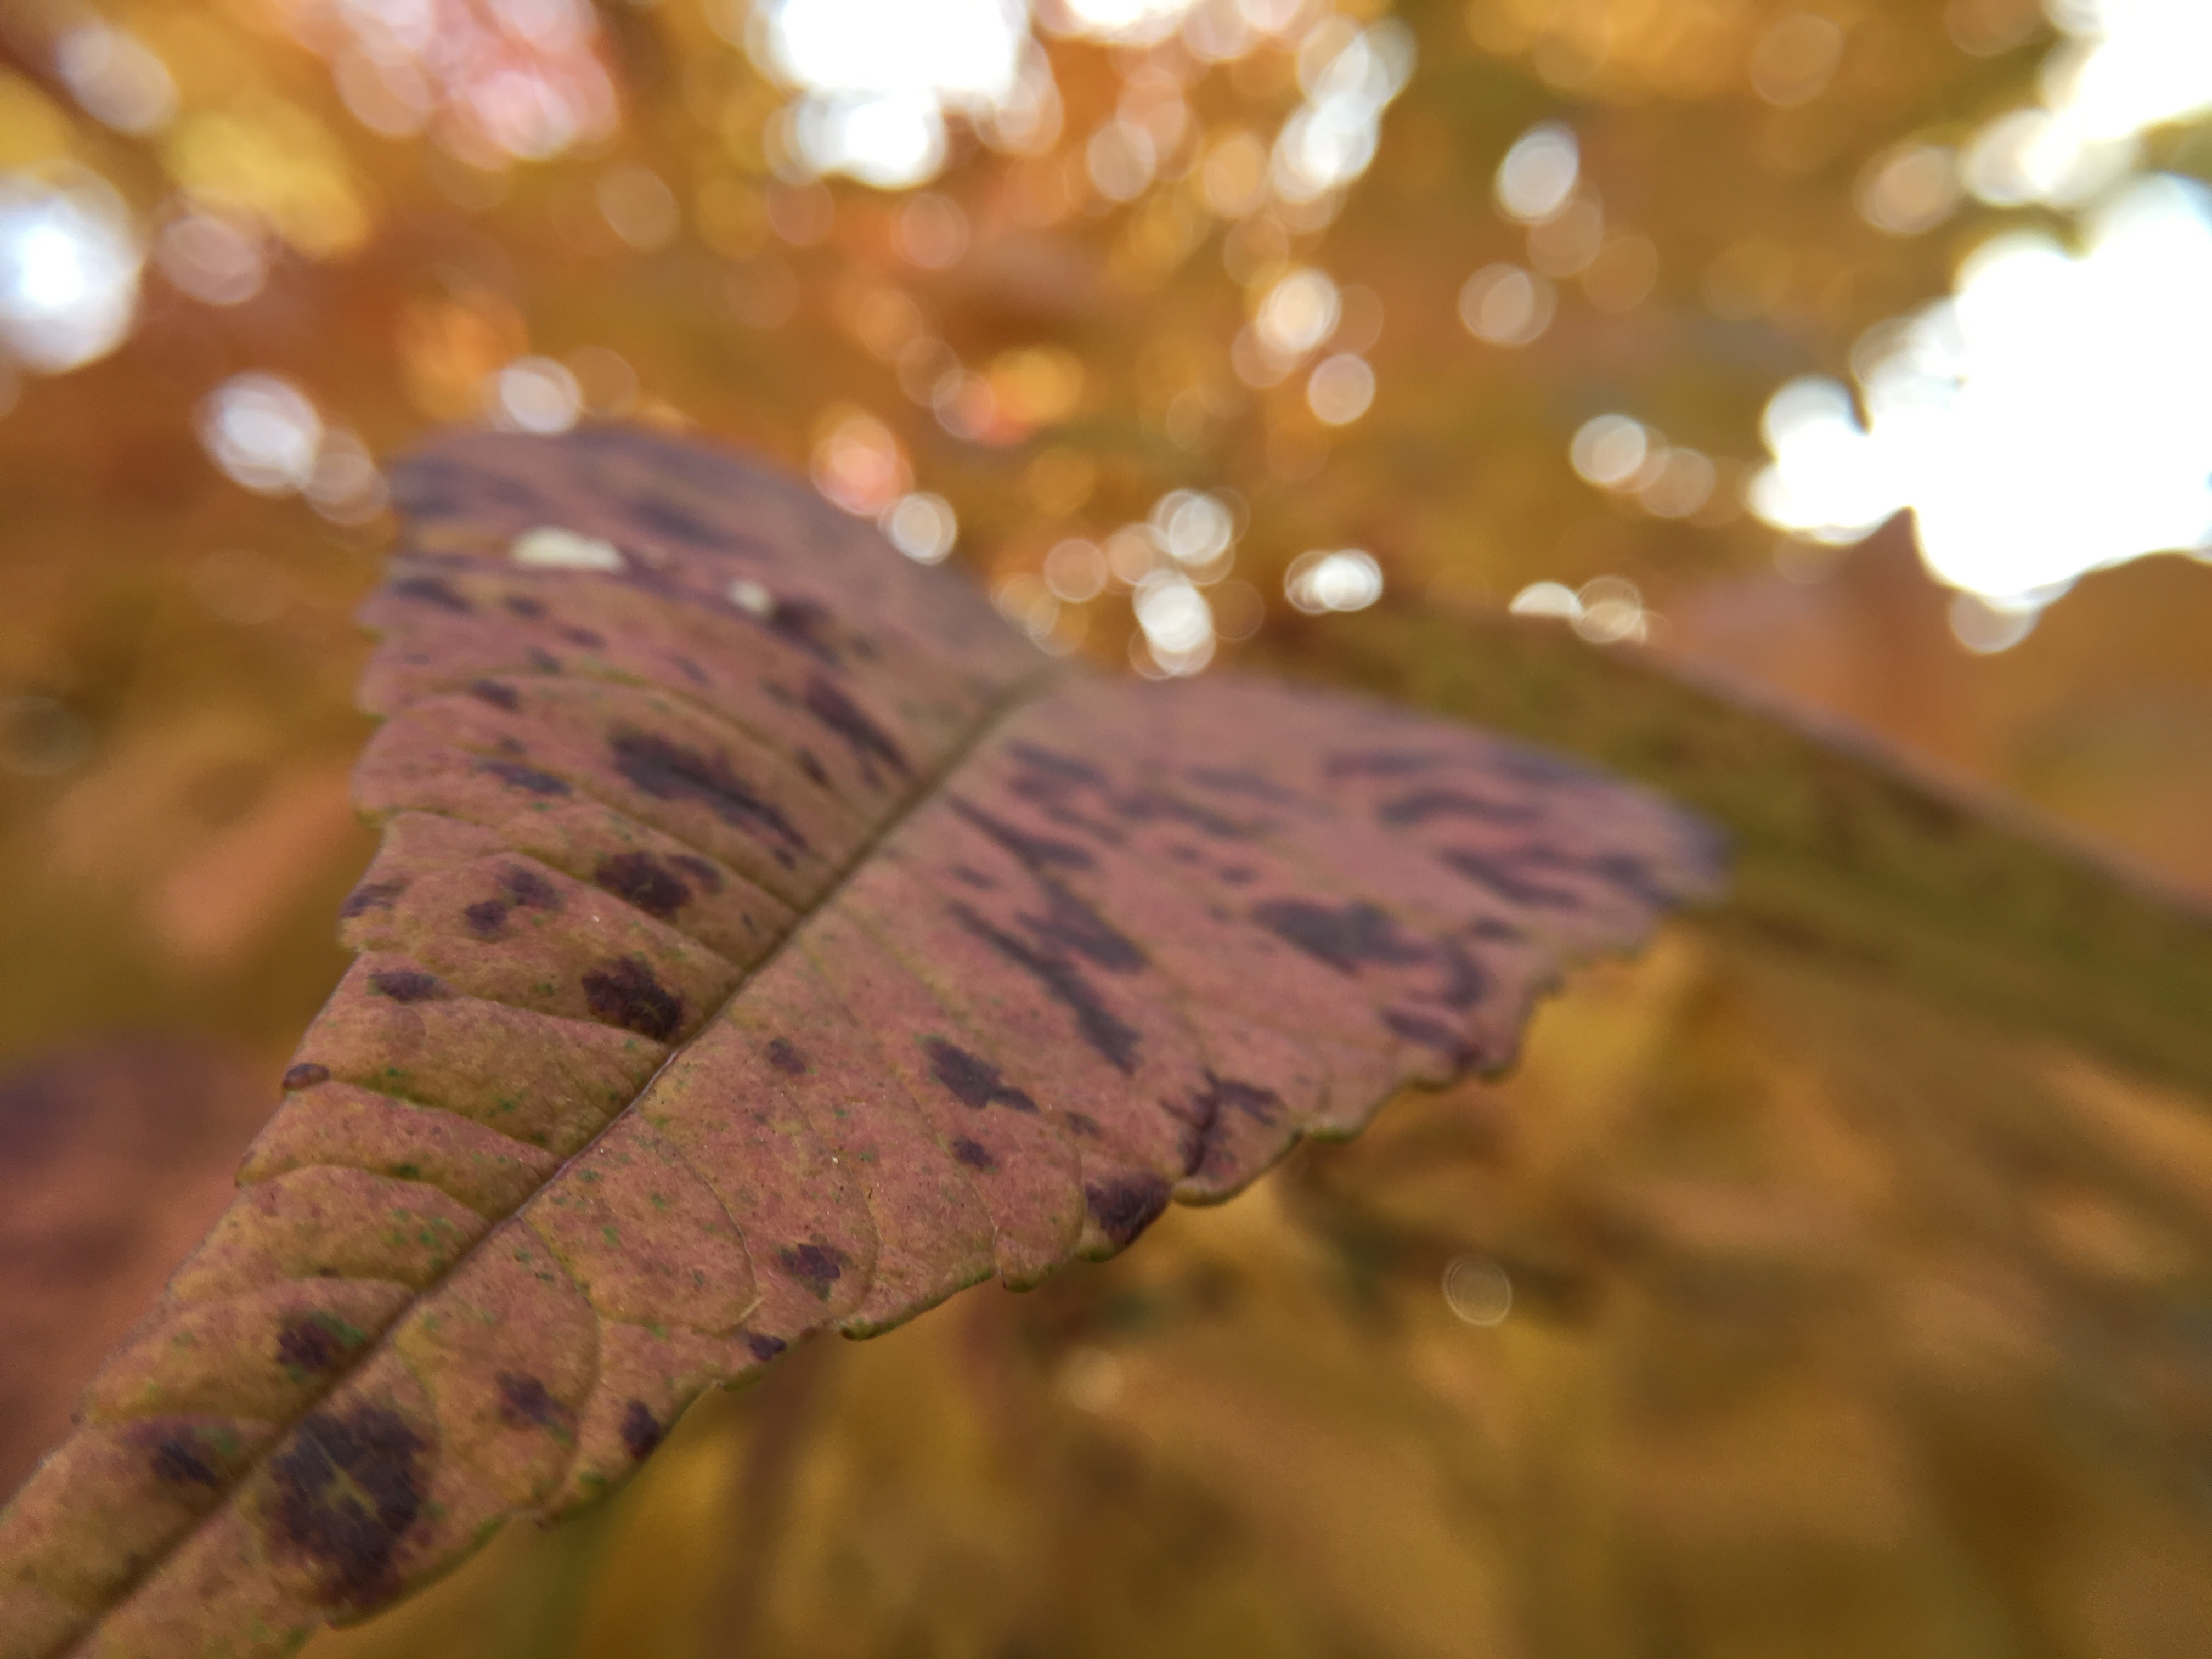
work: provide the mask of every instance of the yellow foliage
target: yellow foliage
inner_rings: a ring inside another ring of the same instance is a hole
[[[0,70],[0,167],[18,168],[49,161],[70,153],[71,131],[68,117],[37,88],[20,76]]]
[[[371,234],[373,220],[364,185],[327,127],[311,112],[264,91],[243,95],[229,106],[185,115],[163,142],[167,168],[183,189],[207,203],[261,217],[286,244],[313,258],[331,258],[358,250]]]

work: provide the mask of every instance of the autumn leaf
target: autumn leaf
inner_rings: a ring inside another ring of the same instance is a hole
[[[1226,1198],[1305,1136],[1348,1136],[1396,1089],[1504,1065],[1534,996],[1572,956],[1633,944],[1662,909],[1715,884],[1717,837],[1657,798],[1552,756],[1379,706],[1233,676],[1166,686],[1098,679],[1039,653],[956,578],[910,562],[812,495],[702,447],[606,428],[552,440],[475,434],[435,446],[398,481],[412,532],[366,617],[384,636],[362,692],[384,724],[356,768],[356,801],[385,833],[342,914],[356,959],[296,1051],[282,1108],[247,1153],[239,1198],[90,1387],[79,1427],[0,1516],[7,1655],[281,1652],[329,1620],[357,1618],[452,1566],[516,1515],[569,1512],[621,1481],[708,1383],[741,1382],[817,1332],[871,1335],[988,1278],[1018,1288],[1126,1246],[1170,1201]]]

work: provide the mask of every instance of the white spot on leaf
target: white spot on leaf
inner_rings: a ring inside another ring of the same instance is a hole
[[[539,526],[518,536],[509,546],[509,559],[526,568],[618,572],[627,568],[623,554],[609,541],[556,526]]]

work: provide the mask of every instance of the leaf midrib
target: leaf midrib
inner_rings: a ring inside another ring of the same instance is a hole
[[[125,1604],[205,1527],[229,1508],[239,1493],[285,1444],[301,1425],[391,1343],[416,1306],[458,1273],[483,1247],[624,1121],[663,1076],[705,1034],[714,1029],[755,979],[777,962],[811,918],[833,903],[888,839],[938,798],[973,755],[1012,717],[1056,689],[1083,678],[1083,671],[1047,660],[1029,674],[1014,681],[979,714],[973,728],[857,846],[813,903],[796,912],[791,925],[740,977],[730,993],[686,1039],[672,1047],[663,1060],[599,1129],[561,1161],[520,1202],[500,1216],[435,1279],[415,1291],[371,1343],[365,1344],[299,1412],[283,1421],[277,1433],[224,1487],[219,1498],[125,1580],[85,1626],[65,1639],[65,1649],[75,1650],[89,1638],[108,1615]]]

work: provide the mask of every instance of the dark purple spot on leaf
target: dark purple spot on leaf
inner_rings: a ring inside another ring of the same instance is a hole
[[[368,986],[372,994],[404,1003],[441,999],[450,994],[442,982],[433,975],[416,969],[374,970],[368,976]]]
[[[780,1036],[770,1040],[766,1048],[767,1057],[776,1070],[788,1076],[804,1075],[808,1070],[808,1063],[802,1053],[787,1039]]]
[[[1029,742],[1017,742],[1010,746],[1010,751],[1015,758],[1029,767],[1056,775],[1064,780],[1102,787],[1107,782],[1105,775],[1090,763]]]
[[[1115,1247],[1125,1246],[1164,1211],[1170,1196],[1167,1183],[1155,1176],[1133,1176],[1086,1184],[1085,1190],[1089,1213]]]
[[[362,884],[353,890],[341,905],[340,913],[342,919],[351,919],[373,909],[390,909],[395,898],[404,890],[407,884],[404,879],[390,879]]]
[[[516,907],[556,911],[562,908],[559,890],[545,876],[525,865],[509,864],[501,867],[497,878],[498,884],[508,902]]]
[[[714,528],[678,503],[665,497],[649,494],[631,495],[625,505],[637,522],[658,534],[703,547],[714,547],[722,540]]]
[[[629,956],[603,964],[583,974],[580,981],[588,1006],[596,1017],[659,1042],[674,1036],[684,1024],[684,1006],[682,998],[661,985],[643,957]]]
[[[818,757],[809,749],[800,748],[797,753],[797,759],[802,771],[817,786],[829,787],[830,778],[827,769]]]
[[[539,619],[546,613],[543,602],[530,594],[510,593],[503,597],[502,603],[506,609],[517,617],[529,620]]]
[[[633,1398],[626,1403],[619,1427],[625,1447],[634,1459],[641,1461],[651,1454],[660,1443],[664,1431],[662,1425],[645,1401]]]
[[[1174,1102],[1162,1102],[1170,1113],[1182,1120],[1188,1127],[1183,1141],[1186,1174],[1194,1174],[1206,1165],[1210,1156],[1221,1147],[1229,1127],[1229,1114],[1238,1113],[1264,1126],[1273,1126],[1283,1114],[1283,1103],[1270,1088],[1224,1078],[1208,1071],[1206,1087],[1193,1096],[1187,1108],[1178,1108]]]
[[[471,695],[485,702],[508,711],[515,710],[519,705],[519,694],[514,687],[487,678],[479,678],[471,683],[468,689]]]
[[[1075,964],[1056,953],[1038,951],[1026,941],[1000,931],[962,902],[950,906],[950,914],[966,929],[1030,976],[1047,994],[1069,1010],[1085,1043],[1126,1075],[1134,1071],[1139,1033],[1114,1014]]]
[[[1141,971],[1149,963],[1141,949],[1102,919],[1091,908],[1049,877],[1038,876],[1038,884],[1048,901],[1048,914],[1042,918],[1024,912],[1018,919],[1032,935],[1047,945],[1057,945],[1109,971],[1122,974]]]
[[[792,849],[804,850],[805,842],[780,809],[760,796],[750,784],[734,772],[722,755],[709,756],[645,731],[626,730],[616,732],[610,744],[615,769],[638,788],[656,799],[690,800],[706,806],[727,825],[769,833]]]
[[[979,1172],[988,1172],[996,1168],[996,1161],[990,1151],[977,1141],[965,1137],[955,1137],[949,1145],[956,1159],[963,1165]]]
[[[848,1261],[842,1252],[832,1247],[809,1243],[779,1249],[775,1259],[789,1275],[809,1285],[819,1297],[826,1298],[830,1286],[838,1280]]]
[[[1194,803],[1155,789],[1142,789],[1116,799],[1114,808],[1123,817],[1137,823],[1169,822],[1180,823],[1212,838],[1224,840],[1250,840],[1257,833],[1255,827],[1228,817]]]
[[[910,775],[909,763],[896,743],[844,691],[823,676],[811,676],[804,690],[802,706],[821,726],[844,740],[872,782],[878,763],[902,776]]]
[[[612,855],[602,860],[592,873],[597,885],[645,913],[663,921],[672,920],[692,896],[691,890],[668,866],[649,853],[632,852]]]
[[[671,855],[667,860],[670,866],[688,878],[704,891],[717,895],[723,891],[726,884],[721,872],[708,860],[693,854],[678,854]]]
[[[1456,940],[1444,940],[1436,948],[1443,969],[1443,981],[1434,994],[1436,1000],[1449,1008],[1461,1011],[1475,1006],[1489,988],[1489,976]]]
[[[1279,1120],[1285,1109],[1281,1098],[1273,1089],[1240,1080],[1223,1078],[1208,1072],[1206,1092],[1216,1110],[1237,1110],[1259,1124],[1272,1126]]]
[[[162,1435],[149,1448],[149,1467],[156,1478],[165,1484],[173,1486],[194,1485],[212,1488],[218,1485],[220,1478],[217,1464],[210,1461],[210,1455],[220,1457],[201,1443],[201,1437],[189,1429]]]
[[[1412,1010],[1392,1008],[1383,1011],[1383,1024],[1395,1035],[1407,1041],[1439,1054],[1455,1067],[1474,1065],[1477,1054],[1463,1033],[1438,1018]]]
[[[564,626],[558,630],[561,637],[571,643],[587,649],[595,650],[602,648],[606,643],[605,637],[594,629],[575,626]]]
[[[574,1412],[550,1395],[541,1379],[533,1375],[501,1370],[495,1378],[500,1396],[499,1413],[502,1421],[511,1427],[538,1426],[566,1433],[574,1426]]]
[[[497,936],[501,931],[511,908],[503,899],[495,898],[473,902],[464,908],[463,915],[465,924],[477,937],[488,939]]]
[[[1504,856],[1463,849],[1446,849],[1439,854],[1444,863],[1467,878],[1510,902],[1534,908],[1561,909],[1577,908],[1584,902],[1576,891],[1530,878]]]
[[[1073,786],[1057,775],[1030,772],[1018,773],[1007,784],[1008,793],[1036,806],[1047,819],[1062,828],[1078,831],[1107,846],[1119,846],[1127,839],[1123,831],[1109,822],[1078,811],[1069,805],[1067,795]]]
[[[773,1360],[785,1351],[787,1345],[783,1340],[765,1334],[744,1333],[744,1340],[748,1347],[757,1360],[764,1363]]]
[[[1025,1114],[1036,1112],[1036,1103],[1026,1092],[1003,1083],[1000,1068],[943,1039],[933,1036],[924,1040],[922,1046],[929,1060],[932,1076],[965,1106],[980,1110],[996,1103]]]
[[[511,786],[540,797],[567,796],[572,793],[570,785],[562,779],[519,763],[508,761],[482,760],[476,763],[476,771],[495,776]]]
[[[1509,826],[1529,824],[1542,817],[1540,810],[1527,802],[1494,800],[1454,789],[1433,788],[1414,792],[1382,805],[1376,811],[1378,822],[1393,826],[1414,826],[1439,817],[1468,819],[1487,823]]]
[[[474,608],[468,599],[441,577],[424,575],[401,578],[390,583],[389,591],[395,596],[428,604],[457,614],[472,614]]]
[[[1516,855],[1521,861],[1549,869],[1594,874],[1613,886],[1650,905],[1662,907],[1672,902],[1674,896],[1652,872],[1641,858],[1625,853],[1574,854],[1539,843],[1522,848]]]
[[[322,1411],[310,1415],[268,1465],[275,1494],[270,1517],[279,1542],[319,1570],[322,1597],[333,1605],[368,1606],[396,1590],[390,1568],[394,1553],[423,1505],[422,1467],[428,1445],[398,1413],[364,1401],[343,1413]]]
[[[1303,899],[1268,900],[1253,907],[1253,918],[1279,937],[1310,955],[1344,972],[1355,974],[1363,963],[1408,965],[1429,959],[1430,947],[1402,932],[1395,920],[1380,908],[1364,901],[1352,901],[1335,908]]]
[[[327,1066],[314,1062],[302,1062],[292,1066],[284,1073],[281,1085],[287,1092],[313,1087],[329,1080],[331,1073]]]
[[[841,662],[832,636],[832,617],[826,607],[807,600],[776,599],[765,619],[769,629],[833,667]]]
[[[1025,831],[955,795],[949,799],[953,811],[1031,871],[1054,867],[1088,869],[1096,862],[1089,850],[1073,842]]]
[[[282,1364],[308,1375],[321,1376],[350,1349],[336,1322],[321,1315],[309,1315],[289,1319],[280,1328],[277,1337],[277,1357]]]

